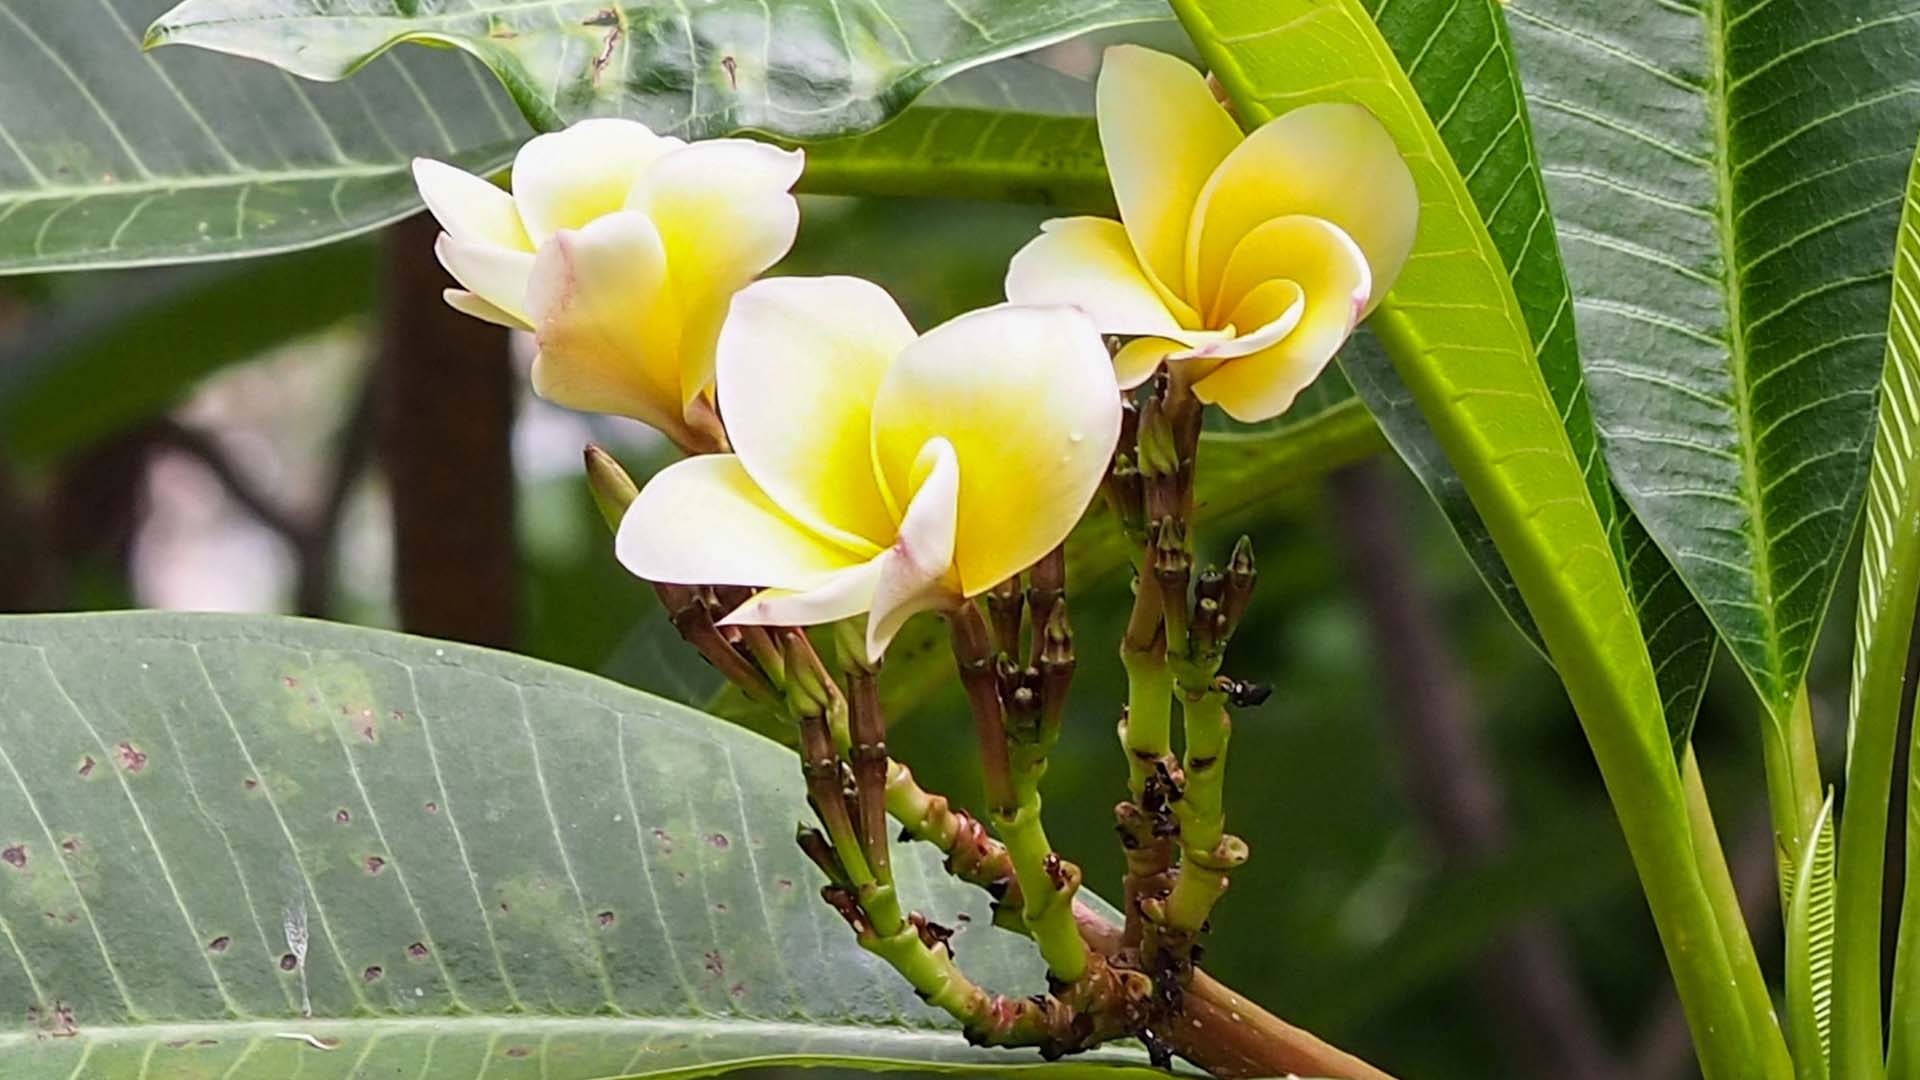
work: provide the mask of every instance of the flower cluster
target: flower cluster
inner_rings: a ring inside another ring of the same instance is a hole
[[[908,616],[980,595],[1030,566],[1064,540],[1101,484],[1120,434],[1123,394],[1166,364],[1178,384],[1242,421],[1283,413],[1388,290],[1411,249],[1419,204],[1411,177],[1389,134],[1364,108],[1338,104],[1305,105],[1244,136],[1197,71],[1176,58],[1128,45],[1109,50],[1098,85],[1098,125],[1122,220],[1076,217],[1053,221],[1011,261],[1004,303],[917,333],[885,290],[854,277],[758,279],[785,255],[796,235],[802,154],[736,138],[688,144],[624,120],[591,120],[529,141],[514,163],[511,192],[445,164],[421,160],[414,170],[423,196],[445,230],[436,250],[461,287],[446,294],[456,309],[536,335],[535,391],[565,406],[637,417],[694,455],[656,474],[627,511],[616,542],[620,560],[638,576],[661,583],[750,587],[756,592],[726,618],[734,624],[812,625],[867,615],[867,651],[876,659]],[[1102,335],[1128,339],[1113,354]]]

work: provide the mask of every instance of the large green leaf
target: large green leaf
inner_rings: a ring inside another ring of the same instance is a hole
[[[1549,215],[1547,193],[1534,151],[1531,123],[1521,99],[1511,43],[1493,3],[1444,0],[1369,1],[1370,10],[1449,149],[1509,273],[1542,371],[1628,585],[1653,658],[1675,753],[1686,743],[1711,667],[1716,636],[1706,615],[1613,489],[1594,424],[1572,314],[1572,296]],[[1469,499],[1383,354],[1360,347],[1344,360],[1389,437],[1442,508],[1497,598],[1536,645],[1539,636]]]
[[[408,159],[422,153],[477,167],[501,161],[529,130],[482,66],[463,56],[417,50],[372,64],[349,86],[319,88],[257,65],[186,51],[142,56],[140,30],[167,7],[167,0],[0,0],[0,244],[0,273],[200,260],[289,249],[371,229],[417,209]]]
[[[793,756],[771,743],[686,709],[591,677],[510,656],[376,632],[287,619],[132,614],[0,620],[0,1016],[0,1076],[536,1077],[571,1080],[629,1072],[651,1075],[773,1057],[942,1061],[998,1068],[1034,1057],[972,1050],[889,970],[854,946],[846,927],[814,895],[818,874],[791,843],[792,826],[807,813]],[[947,879],[927,847],[915,846],[896,859],[910,904],[959,929],[958,954],[983,981],[1016,994],[1044,986],[1024,940],[992,928],[984,895]]]
[[[704,138],[746,129],[807,139],[855,133],[877,126],[942,79],[981,64],[1095,28],[1166,17],[1163,0],[971,0],[965,6],[943,0],[898,0],[884,5],[843,0],[791,0],[776,6],[757,0],[719,0],[693,5],[665,0],[523,0],[427,7],[414,0],[186,0],[153,24],[148,44],[184,43],[264,60],[311,79],[340,80],[402,41],[451,46],[470,52],[492,68],[536,127],[555,128],[588,116],[623,115],[687,138]]]
[[[1696,873],[1680,782],[1670,749],[1654,670],[1583,467],[1537,363],[1525,314],[1469,188],[1439,131],[1455,114],[1432,118],[1365,9],[1354,0],[1177,0],[1175,7],[1214,72],[1250,124],[1304,102],[1334,98],[1369,106],[1395,136],[1420,188],[1422,217],[1414,251],[1393,293],[1374,316],[1375,329],[1456,469],[1500,549],[1586,729],[1639,870],[1709,1077],[1732,1076],[1754,1053],[1751,1029],[1709,900]]]
[[[1801,682],[1856,519],[1867,469],[1895,224],[1913,132],[1920,127],[1920,3],[1908,0],[1773,4],[1765,0],[1711,0],[1698,4],[1595,4],[1574,0],[1513,0],[1507,5],[1578,302],[1579,330],[1599,423],[1616,480],[1653,537],[1672,558],[1772,711],[1784,714]]]

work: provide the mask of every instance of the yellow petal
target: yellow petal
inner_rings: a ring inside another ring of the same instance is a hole
[[[1171,355],[1169,359],[1176,361],[1193,360],[1221,361],[1251,354],[1268,348],[1291,334],[1306,315],[1306,293],[1300,285],[1290,279],[1274,279],[1262,283],[1247,294],[1235,312],[1252,329],[1249,333],[1230,336],[1218,341]]]
[[[955,560],[963,593],[974,596],[1030,565],[1058,544],[1079,519],[1107,468],[1119,432],[1119,392],[1109,357],[1089,318],[1074,308],[1000,306],[964,315],[938,327],[907,348],[885,377],[874,407],[874,460],[884,483],[900,504],[914,488],[914,468],[927,441],[942,436],[955,448],[959,474]]]
[[[952,577],[956,540],[959,475],[956,453],[950,441],[937,437],[923,446],[914,467],[916,487],[893,545],[879,559],[880,571],[873,595],[866,638],[869,661],[877,662],[902,626],[914,614],[952,605],[958,598]]]
[[[488,181],[451,165],[425,158],[416,158],[412,164],[415,181],[425,203],[446,232],[467,243],[490,244],[512,250],[529,252],[533,250],[512,196]]]
[[[1114,356],[1114,370],[1119,387],[1124,390],[1131,390],[1141,385],[1154,375],[1163,361],[1173,354],[1186,351],[1189,347],[1181,342],[1157,337],[1141,337],[1128,342]]]
[[[1248,336],[1256,341],[1273,337],[1275,329],[1284,328],[1276,344],[1226,362],[1195,384],[1194,392],[1202,401],[1216,403],[1236,419],[1252,423],[1281,415],[1325,367],[1351,333],[1368,292],[1369,267],[1357,246],[1337,228],[1312,218],[1283,218],[1261,227],[1248,237],[1247,246],[1259,253],[1245,260],[1276,276],[1248,290],[1230,315],[1235,324],[1270,328]],[[1244,260],[1237,253],[1232,274],[1240,273]]]
[[[686,144],[680,139],[655,135],[645,125],[630,120],[605,118],[584,120],[564,130],[538,136],[528,141],[517,154],[512,174],[513,196],[529,239],[536,248],[561,229],[579,229],[599,217],[624,209],[635,181],[657,158]]]
[[[651,581],[684,584],[720,584],[806,590],[825,585],[836,575],[865,561],[792,520],[762,492],[733,455],[713,454],[686,458],[663,469],[646,484],[624,515],[614,543],[618,559],[631,573]]]
[[[752,284],[736,295],[718,342],[718,400],[735,450],[758,483],[796,519],[871,555],[893,542],[897,522],[875,479],[871,454],[871,413],[883,376],[915,336],[914,330],[891,297],[877,285],[852,277],[772,278]]]
[[[449,306],[464,314],[511,329],[526,330],[531,328],[525,322],[471,292],[461,289],[445,289],[442,297]]]
[[[665,289],[665,255],[651,222],[642,213],[621,212],[597,219],[583,229],[561,231],[540,248],[529,282],[527,308],[541,349],[532,373],[535,391],[566,407],[632,416],[674,435],[682,424],[676,355],[678,318]]]
[[[488,243],[461,240],[450,233],[442,233],[436,242],[435,252],[443,267],[470,292],[489,305],[515,319],[518,325],[525,326],[531,321],[526,317],[528,285],[536,259],[533,253],[512,250]]]
[[[1408,168],[1388,131],[1362,106],[1338,103],[1321,103],[1301,107],[1276,118],[1253,133],[1218,166],[1195,208],[1188,258],[1189,270],[1201,308],[1211,308],[1231,255],[1252,230],[1277,216],[1304,215],[1322,218],[1346,232],[1364,254],[1372,275],[1372,293],[1361,314],[1366,314],[1391,287],[1412,248],[1418,216],[1418,194]]]
[[[1195,204],[1213,172],[1243,138],[1235,123],[1214,98],[1201,74],[1179,58],[1138,46],[1124,45],[1107,49],[1098,81],[1096,104],[1101,141],[1122,219],[1133,247],[1154,286],[1183,325],[1198,328],[1197,309],[1186,279],[1187,236]]]
[[[884,556],[875,556],[867,561],[824,576],[807,589],[764,589],[719,621],[721,625],[757,625],[790,626],[820,625],[859,615],[871,610]]]
[[[714,345],[732,295],[772,266],[791,248],[799,222],[798,204],[790,190],[803,169],[803,154],[744,139],[716,139],[686,146],[656,160],[634,184],[626,205],[651,216],[664,242],[673,291],[683,310],[682,398],[689,403],[712,382]]]
[[[1143,271],[1121,223],[1094,217],[1072,217],[1044,222],[1041,235],[1028,242],[1011,260],[1004,288],[1010,302],[1025,305],[1069,305],[1085,311],[1102,334],[1180,336],[1182,326]]]

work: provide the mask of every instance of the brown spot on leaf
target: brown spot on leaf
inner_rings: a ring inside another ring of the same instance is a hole
[[[369,966],[363,972],[363,981],[367,983],[372,983],[378,981],[383,975],[383,969],[378,966]]]
[[[22,869],[26,866],[28,859],[25,844],[14,844],[0,850],[0,860],[17,869]]]
[[[723,902],[714,903],[714,908],[716,912],[725,914],[728,910],[727,905]]]
[[[438,803],[434,802],[429,802],[425,804],[425,811],[430,814],[437,814],[439,811]]]
[[[618,12],[609,6],[600,10],[583,20],[582,25],[590,27],[599,27],[618,26],[620,21]]]
[[[77,772],[80,777],[85,778],[90,776],[96,764],[95,760],[89,755],[84,755],[78,768]]]
[[[790,879],[783,877],[776,879],[776,883],[782,890],[791,890],[794,886],[794,882]]]
[[[366,871],[370,874],[379,874],[384,868],[387,862],[382,857],[375,855],[365,857],[364,864]]]
[[[284,972],[290,972],[296,969],[298,965],[298,961],[294,954],[288,953],[282,956],[279,961],[279,968]]]
[[[705,838],[707,843],[718,849],[727,849],[730,845],[730,840],[726,835],[719,833],[710,834]]]
[[[68,837],[61,842],[61,849],[66,853],[71,854],[77,852],[80,845],[78,839],[73,837]]]
[[[214,953],[223,953],[228,950],[231,944],[231,940],[229,936],[222,935],[209,942],[207,948]]]
[[[425,959],[428,955],[428,950],[424,943],[418,942],[414,942],[409,945],[407,951],[410,958],[415,959]]]
[[[259,785],[257,780],[252,778],[243,779],[243,788],[249,791],[256,790]]]
[[[730,87],[734,91],[738,92],[737,62],[733,56],[727,55],[722,57],[720,63],[728,79]]]
[[[348,825],[351,820],[351,815],[348,809],[342,808],[336,812],[334,819],[337,825]]]
[[[729,990],[730,995],[736,1000],[743,999],[746,995],[747,989],[743,983],[735,983]]]
[[[123,741],[116,747],[116,754],[119,765],[128,772],[135,773],[141,772],[148,764],[148,755],[134,746],[131,742]]]
[[[297,688],[299,684],[297,679],[291,676],[283,676],[281,681],[285,687],[290,689]]]
[[[504,1055],[509,1058],[519,1059],[528,1057],[531,1052],[529,1048],[521,1046],[514,1046],[508,1048],[504,1051]]]
[[[604,928],[614,926],[617,918],[613,910],[601,911],[597,916],[598,925]]]
[[[717,951],[709,951],[704,954],[703,963],[706,971],[716,977],[724,977],[724,962],[721,953]]]

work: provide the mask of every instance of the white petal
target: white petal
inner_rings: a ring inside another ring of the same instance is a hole
[[[442,233],[435,245],[436,255],[444,268],[471,293],[525,325],[531,321],[526,316],[528,283],[535,263],[534,253],[515,251],[491,244],[462,241],[449,233]]]
[[[1080,518],[1105,472],[1118,437],[1120,418],[1119,391],[1106,349],[1087,317],[1077,309],[1004,305],[957,317],[910,345],[888,373],[874,405],[874,456],[885,486],[900,503],[912,489],[912,470],[928,440],[942,436],[953,444],[959,468],[956,564],[964,594],[974,596],[1029,566],[1057,545]]]
[[[870,414],[885,372],[917,335],[892,298],[877,285],[852,277],[771,278],[751,285],[736,295],[718,343],[718,400],[734,448],[751,476],[791,515],[819,531],[874,554],[893,541],[897,522],[873,475]]]
[[[720,621],[721,625],[807,626],[834,622],[864,613],[871,610],[884,556],[876,556],[867,561],[822,577],[816,584],[806,590],[768,589],[760,591]]]
[[[529,325],[471,292],[461,289],[445,289],[442,297],[449,306],[462,313],[485,321],[516,330],[529,330]]]
[[[1144,270],[1183,325],[1196,326],[1194,299],[1186,279],[1185,253],[1194,206],[1210,176],[1243,137],[1232,119],[1214,98],[1201,74],[1179,58],[1138,46],[1124,45],[1107,49],[1098,79],[1096,109],[1104,154],[1125,228]]]
[[[710,385],[715,342],[731,296],[781,259],[793,245],[799,221],[798,203],[790,191],[803,169],[803,154],[744,139],[716,139],[692,144],[660,157],[641,176],[629,194],[628,207],[648,214],[659,229],[666,248],[670,275],[685,322],[682,372],[683,396],[689,401]]]
[[[571,408],[632,416],[674,435],[682,422],[677,355],[678,315],[666,290],[664,254],[651,222],[641,213],[621,212],[594,220],[585,229],[560,231],[542,247],[529,282],[527,307],[541,350],[533,372],[536,392]]]
[[[686,458],[660,471],[642,489],[623,517],[615,542],[616,556],[629,571],[646,580],[682,584],[719,584],[808,590],[826,583],[831,576],[865,561],[790,519],[756,486],[733,455],[713,454]]]
[[[513,195],[528,236],[536,248],[561,229],[577,229],[602,216],[624,209],[635,181],[656,159],[686,144],[680,139],[655,135],[644,124],[624,119],[602,118],[581,121],[562,131],[540,135],[528,141],[517,154],[512,175]]]
[[[489,244],[511,250],[529,252],[533,250],[512,196],[488,181],[451,165],[425,158],[416,158],[412,165],[417,186],[427,206],[445,231],[461,241],[471,244]]]
[[[899,630],[913,614],[951,605],[960,598],[952,572],[956,547],[959,471],[954,446],[943,438],[935,438],[924,445],[914,469],[918,483],[902,523],[897,541],[880,558],[880,571],[867,628],[868,659],[877,662]]]
[[[1084,310],[1101,333],[1181,337],[1180,323],[1142,269],[1124,228],[1119,222],[1093,217],[1054,219],[1043,224],[1041,235],[1028,242],[1011,260],[1004,288],[1010,302],[1025,305],[1070,305]]]
[[[1195,299],[1203,309],[1211,307],[1229,257],[1253,229],[1276,217],[1300,215],[1322,218],[1346,232],[1361,249],[1371,270],[1373,293],[1363,315],[1390,289],[1413,245],[1418,217],[1418,194],[1412,176],[1390,133],[1363,106],[1340,103],[1318,103],[1283,114],[1254,132],[1219,165],[1195,207],[1188,258]]]

